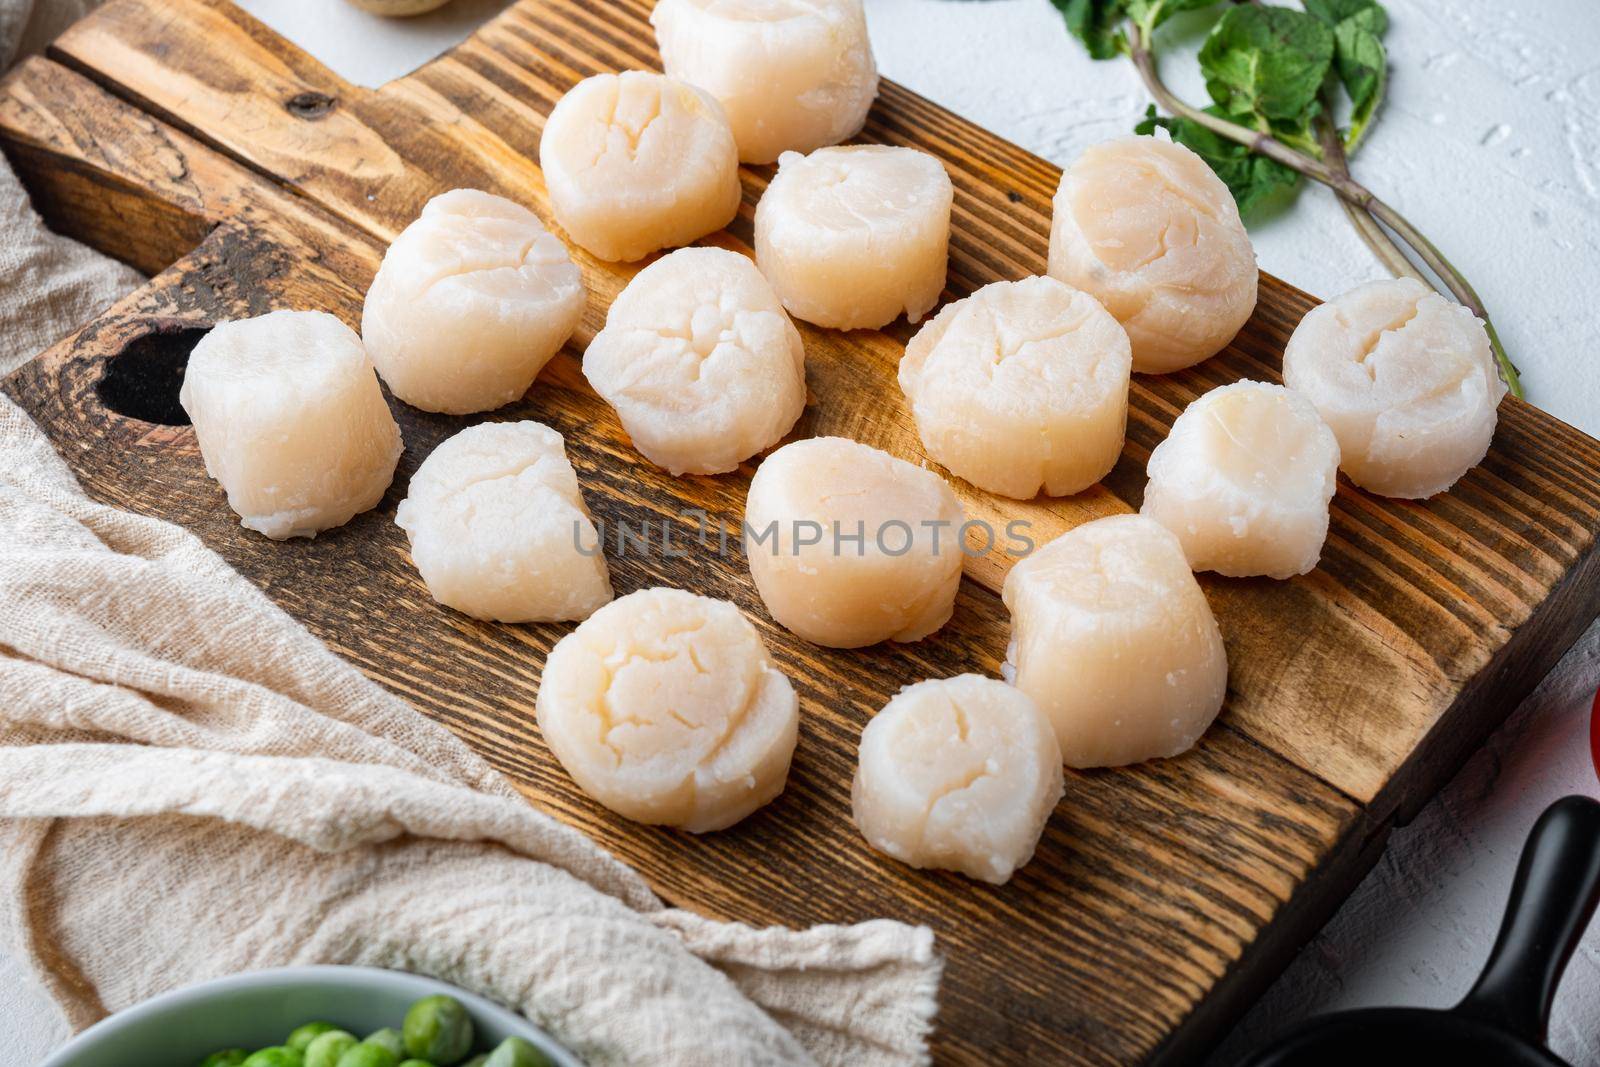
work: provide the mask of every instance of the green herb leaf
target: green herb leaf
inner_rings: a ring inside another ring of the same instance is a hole
[[[1351,127],[1349,142],[1352,147],[1363,133],[1382,98],[1386,82],[1387,64],[1386,52],[1381,39],[1388,26],[1387,13],[1376,0],[1305,0],[1306,10],[1332,28],[1335,40],[1335,68],[1352,104]]]
[[[1223,14],[1200,50],[1199,59],[1212,100],[1227,114],[1243,118],[1244,124],[1262,130],[1278,124],[1305,128],[1317,111],[1319,91],[1331,67],[1335,48],[1334,31],[1318,17],[1284,7],[1247,5],[1232,7]]]
[[[1386,53],[1379,36],[1350,22],[1339,24],[1335,31],[1338,73],[1352,101],[1352,129],[1364,128],[1381,97],[1386,79]]]
[[[1352,18],[1367,18],[1375,14],[1382,20],[1381,24],[1368,27],[1380,35],[1386,30],[1387,23],[1385,11],[1376,0],[1303,0],[1305,9],[1308,13],[1333,26]]]
[[[1091,57],[1098,60],[1112,58],[1123,51],[1121,23],[1126,13],[1124,0],[1052,0],[1055,7],[1061,12],[1070,33],[1084,44]]]
[[[1213,6],[1221,0],[1051,0],[1055,7],[1061,12],[1070,32],[1084,44],[1091,57],[1097,59],[1113,58],[1126,50],[1121,23],[1130,18],[1149,32],[1179,12]]]
[[[1148,31],[1152,31],[1169,18],[1183,11],[1192,10],[1213,6],[1220,0],[1126,0],[1127,14]]]
[[[1157,126],[1167,129],[1174,141],[1184,145],[1201,157],[1225,183],[1234,197],[1242,216],[1246,216],[1275,194],[1296,187],[1300,176],[1292,170],[1235,142],[1222,138],[1205,127],[1188,119],[1160,117],[1152,104],[1134,131],[1141,134],[1151,134]],[[1238,122],[1240,117],[1228,115],[1213,106],[1208,112]]]

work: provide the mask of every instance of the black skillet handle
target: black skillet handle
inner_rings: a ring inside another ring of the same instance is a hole
[[[1600,900],[1600,802],[1575,794],[1554,802],[1539,818],[1522,853],[1502,926],[1481,977],[1454,1011],[1509,1029],[1541,1047],[1545,1043],[1551,1006],[1561,976]]]

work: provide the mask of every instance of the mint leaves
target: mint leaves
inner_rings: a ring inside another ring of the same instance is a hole
[[[1198,9],[1212,6],[1220,0],[1126,0],[1126,6],[1130,17],[1148,34],[1168,18],[1182,11]]]
[[[1160,117],[1152,104],[1135,130],[1139,134],[1151,134],[1157,126],[1167,129],[1173,140],[1184,145],[1201,157],[1226,184],[1237,202],[1241,215],[1248,217],[1251,211],[1281,191],[1293,188],[1299,182],[1299,175],[1276,161],[1255,153],[1245,146],[1226,139],[1190,119]],[[1216,115],[1218,109],[1207,109]]]
[[[1125,0],[1052,0],[1055,7],[1061,12],[1070,33],[1084,44],[1091,57],[1098,60],[1113,58],[1123,50],[1121,25],[1126,15]]]
[[[1321,157],[1314,124],[1340,87],[1351,101],[1351,128],[1344,141],[1352,148],[1369,126],[1384,92],[1387,58],[1381,39],[1389,21],[1378,0],[1304,0],[1304,9],[1264,4],[1240,4],[1223,7],[1197,57],[1211,102],[1204,112],[1274,139],[1308,156]],[[1135,129],[1148,133],[1158,126],[1206,160],[1230,188],[1244,215],[1300,181],[1295,171],[1207,128],[1190,117],[1161,118],[1152,111]],[[1073,34],[1097,60],[1129,52],[1131,40],[1149,51],[1156,27],[1179,11],[1212,7],[1218,0],[1053,0]]]
[[[1229,8],[1220,18],[1198,53],[1208,92],[1216,105],[1229,115],[1247,117],[1246,125],[1265,131],[1275,124],[1298,133],[1309,133],[1309,124],[1319,108],[1319,95],[1333,61],[1335,42],[1333,30],[1319,18],[1290,8],[1247,5]]]
[[[1317,152],[1313,123],[1322,109],[1322,92],[1336,56],[1336,31],[1320,17],[1286,7],[1245,5],[1226,8],[1199,50],[1199,63],[1213,104],[1204,111],[1241,127],[1266,134],[1292,146]],[[1158,125],[1167,129],[1174,140],[1199,154],[1228,186],[1245,217],[1281,192],[1298,186],[1298,173],[1187,118],[1158,119],[1152,107],[1135,131],[1149,133]],[[1331,4],[1346,0],[1323,0]]]
[[[1182,11],[1210,7],[1221,0],[1051,0],[1062,14],[1070,33],[1084,44],[1093,59],[1108,59],[1126,51],[1126,43],[1121,24],[1129,19],[1147,34],[1172,16]]]
[[[1352,105],[1350,129],[1345,138],[1346,146],[1353,149],[1364,135],[1383,95],[1387,79],[1387,55],[1381,39],[1388,26],[1387,13],[1376,0],[1305,0],[1306,10],[1332,29],[1335,42],[1335,69]]]
[[[1162,79],[1155,51],[1156,29],[1179,11],[1214,7],[1219,0],[1053,0],[1069,30],[1097,60],[1127,54],[1157,104],[1173,117],[1162,117],[1153,104],[1135,130],[1146,135],[1160,127],[1204,159],[1226,184],[1245,217],[1280,193],[1291,193],[1303,175],[1324,184],[1340,196],[1358,235],[1394,273],[1418,276],[1417,262],[1439,279],[1439,288],[1484,321],[1492,348],[1512,395],[1523,396],[1517,371],[1502,345],[1482,301],[1468,281],[1408,219],[1352,176],[1346,156],[1360,143],[1380,107],[1387,83],[1387,56],[1383,41],[1389,18],[1378,0],[1302,0],[1302,8],[1240,0],[1220,12],[1197,56],[1212,104],[1200,109],[1173,93]],[[1338,131],[1333,114],[1344,111],[1341,97],[1349,101],[1349,129]]]

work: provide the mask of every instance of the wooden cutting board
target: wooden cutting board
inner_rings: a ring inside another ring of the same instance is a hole
[[[1035,861],[1001,889],[903,867],[868,850],[849,823],[849,785],[860,727],[903,683],[966,671],[997,673],[1008,631],[997,593],[1007,559],[972,559],[952,624],[925,642],[845,652],[812,648],[769,622],[739,556],[634,554],[612,561],[618,594],[661,583],[734,600],[751,615],[802,695],[802,737],[784,796],[732,830],[703,838],[632,825],[588,802],[552,760],[533,721],[542,658],[568,627],[483,625],[434,605],[411,567],[392,513],[412,471],[438,442],[470,422],[395,407],[408,446],[394,487],[380,508],[316,540],[278,545],[242,530],[203,470],[191,430],[116,413],[168,407],[185,350],[207,323],[283,307],[328,309],[353,325],[385,243],[438,191],[482,187],[550,213],[535,153],[544,116],[570,84],[596,71],[658,67],[644,0],[522,0],[446,56],[375,92],[348,84],[223,0],[115,0],[0,82],[0,142],[53,225],[156,275],[150,284],[4,382],[6,390],[39,420],[95,497],[187,526],[358,667],[458,733],[513,779],[534,804],[581,828],[645,873],[666,900],[713,915],[761,924],[841,923],[881,915],[934,926],[947,961],[935,1050],[943,1063],[1192,1063],[1310,936],[1380,853],[1389,828],[1408,819],[1561,655],[1599,609],[1600,443],[1520,402],[1507,400],[1489,458],[1450,493],[1427,503],[1388,502],[1341,485],[1322,566],[1293,582],[1201,578],[1226,637],[1232,667],[1227,709],[1196,749],[1176,760],[1070,775]],[[887,82],[862,139],[924,148],[944,160],[956,187],[949,295],[1043,270],[1056,168]],[[527,397],[494,417],[540,419],[562,431],[593,511],[607,521],[677,521],[680,545],[695,535],[689,507],[736,531],[751,468],[719,478],[671,478],[641,460],[578,372],[578,355],[633,270],[578,257],[593,298],[579,334]],[[1134,381],[1125,456],[1102,486],[1070,499],[1017,504],[956,484],[972,518],[1028,519],[1041,540],[1084,520],[1137,507],[1147,455],[1185,405],[1209,388],[1244,377],[1277,380],[1282,344],[1313,299],[1265,276],[1257,314],[1225,353],[1183,374]],[[923,456],[893,376],[907,327],[843,334],[805,327],[811,402],[794,435],[845,434],[917,461]],[[753,206],[771,171],[749,168],[741,217],[716,243],[747,250]]]

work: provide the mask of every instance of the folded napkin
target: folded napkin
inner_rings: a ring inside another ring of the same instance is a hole
[[[346,963],[403,969],[444,979],[520,1009],[592,1064],[910,1064],[924,1061],[939,967],[930,931],[887,921],[797,931],[747,928],[664,907],[639,877],[579,833],[538,812],[463,743],[340,660],[184,529],[89,501],[44,436],[11,401],[0,399],[0,885],[0,944],[30,962],[73,1029],[176,985],[281,964]]]

